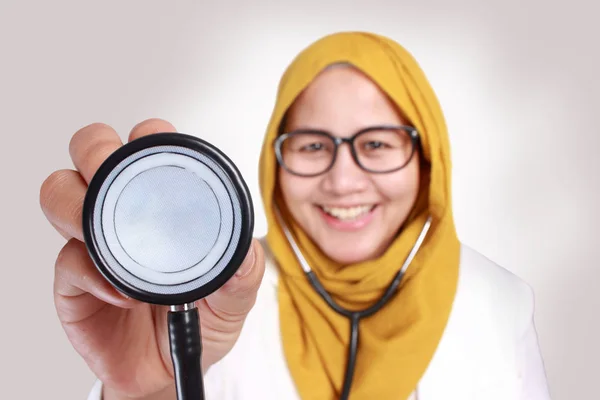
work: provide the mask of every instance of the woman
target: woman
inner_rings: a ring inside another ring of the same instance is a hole
[[[255,245],[237,277],[199,304],[202,316],[206,389],[208,399],[333,399],[349,397],[355,399],[550,399],[533,322],[533,296],[527,284],[458,241],[452,215],[449,143],[444,118],[435,95],[415,60],[398,44],[382,36],[365,33],[337,33],[318,40],[297,56],[282,78],[260,158],[260,186],[269,229],[260,246]],[[163,311],[119,297],[95,274],[79,242],[62,251],[56,274],[72,277],[84,269],[94,283],[73,283],[65,290],[58,281],[57,309],[69,337],[99,378],[89,399],[112,398],[174,399]],[[70,149],[76,165],[87,165],[83,157],[109,136],[111,141],[93,165],[77,172],[88,181],[98,163],[118,145],[115,133],[97,133],[110,128],[95,125],[74,136]],[[62,206],[49,204],[50,193],[63,193],[60,203],[66,211],[67,191],[53,179],[42,188],[42,204],[51,221],[68,237],[78,237],[64,229],[70,225],[56,217]],[[130,138],[175,128],[162,121],[154,120],[134,129]],[[59,292],[94,294],[81,302],[94,303],[85,309]],[[358,335],[355,363],[348,355],[352,336]],[[115,339],[101,339],[100,330],[116,332]],[[360,316],[355,311],[369,309],[376,303],[376,309]],[[323,288],[332,297],[326,301],[319,293]],[[79,181],[77,192],[85,191],[85,181]],[[386,295],[392,281],[400,286]],[[138,345],[141,334],[146,345]]]

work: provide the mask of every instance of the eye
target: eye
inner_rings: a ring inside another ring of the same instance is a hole
[[[370,141],[365,143],[364,144],[364,148],[368,150],[372,150],[382,148],[389,147],[386,143],[379,141]]]
[[[297,133],[287,137],[283,143],[284,151],[290,151],[298,154],[311,155],[316,155],[324,154],[331,151],[335,145],[327,136],[321,134],[307,133]]]
[[[323,143],[311,143],[300,148],[300,151],[305,152],[313,152],[324,149],[325,145],[324,147]]]

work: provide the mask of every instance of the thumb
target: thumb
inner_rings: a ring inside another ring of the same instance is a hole
[[[253,239],[247,255],[236,273],[231,279],[215,292],[205,298],[206,302],[209,307],[219,318],[227,320],[244,318],[252,308],[255,302],[257,293],[263,278],[265,268],[264,251],[260,243],[257,239]]]

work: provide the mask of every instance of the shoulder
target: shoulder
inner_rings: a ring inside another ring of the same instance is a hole
[[[523,279],[465,244],[461,244],[459,276],[457,291],[447,325],[438,347],[420,386],[424,398],[439,398],[443,397],[458,398],[458,394],[463,394],[465,398],[506,399],[548,399],[542,363],[534,328],[534,299],[532,289]]]
[[[480,317],[497,327],[510,336],[516,335],[518,337],[526,331],[533,320],[534,306],[534,295],[531,286],[517,275],[465,244],[461,244],[459,278],[456,298],[453,313],[464,314],[469,314],[471,318]]]
[[[531,287],[521,278],[506,268],[498,264],[471,247],[461,242],[460,260],[461,278],[468,279],[483,285],[489,290],[490,286],[506,291],[529,292]]]

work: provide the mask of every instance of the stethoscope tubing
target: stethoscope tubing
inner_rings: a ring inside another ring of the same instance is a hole
[[[171,306],[167,317],[171,358],[174,370],[177,396],[177,400],[205,400],[203,376],[201,365],[202,355],[202,348],[199,313],[195,303],[190,303],[179,306]]]
[[[336,303],[321,283],[302,254],[293,237],[283,222],[281,215],[277,212],[280,221],[286,236],[291,247],[302,267],[310,283],[316,291],[331,308],[342,316],[349,318],[350,322],[350,339],[348,349],[348,357],[340,400],[347,400],[349,397],[356,365],[359,339],[359,323],[361,319],[366,318],[374,314],[382,308],[395,294],[408,268],[421,246],[431,226],[432,220],[431,216],[428,217],[416,241],[400,269],[397,273],[381,298],[373,305],[363,310],[357,311],[349,310]]]

